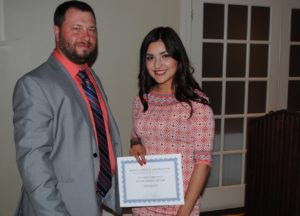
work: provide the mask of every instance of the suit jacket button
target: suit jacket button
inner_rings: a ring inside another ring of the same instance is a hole
[[[96,158],[98,156],[97,153],[93,153],[93,157]]]

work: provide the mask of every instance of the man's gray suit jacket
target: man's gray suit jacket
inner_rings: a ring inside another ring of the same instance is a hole
[[[99,168],[99,155],[88,110],[85,102],[70,75],[52,54],[45,63],[22,77],[16,84],[13,98],[14,122],[14,131],[17,163],[23,183],[21,197],[15,215],[34,216],[64,216],[68,215],[75,216],[101,216],[101,203],[115,211],[120,212],[116,170],[113,180],[113,185],[104,199],[98,199],[95,190],[95,186]],[[116,157],[121,155],[121,146],[119,132],[108,104],[107,99],[100,81],[96,74],[92,71],[94,77],[103,96],[108,111],[110,135],[114,151]]]

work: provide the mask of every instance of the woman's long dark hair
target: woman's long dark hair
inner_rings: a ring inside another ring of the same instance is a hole
[[[147,34],[142,43],[140,50],[140,66],[138,78],[139,80],[138,84],[139,88],[139,96],[144,108],[144,113],[148,108],[148,103],[145,97],[155,85],[157,85],[156,81],[150,76],[146,68],[146,55],[149,45],[153,42],[161,40],[164,44],[168,53],[171,57],[177,61],[177,70],[175,74],[174,79],[172,83],[172,89],[174,89],[176,99],[181,102],[187,103],[191,108],[191,116],[193,112],[191,101],[196,101],[205,104],[209,104],[207,100],[195,93],[195,90],[203,91],[193,77],[194,69],[190,64],[186,51],[178,35],[172,28],[168,27],[159,27],[152,30]]]

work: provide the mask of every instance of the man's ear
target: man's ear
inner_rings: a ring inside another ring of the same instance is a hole
[[[55,40],[56,42],[59,41],[60,28],[56,25],[54,26],[54,30]]]

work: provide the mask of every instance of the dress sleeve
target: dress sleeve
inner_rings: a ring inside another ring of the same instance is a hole
[[[139,114],[142,110],[141,104],[140,100],[138,96],[136,96],[132,106],[132,126],[131,135],[131,139],[135,139],[139,137],[138,136],[136,132],[136,120]]]
[[[192,141],[194,144],[194,163],[205,163],[209,165],[211,165],[212,158],[212,154],[214,135],[214,131],[215,129],[213,112],[210,106],[199,103],[193,102],[193,114],[191,118],[192,122],[191,131],[192,129]]]

